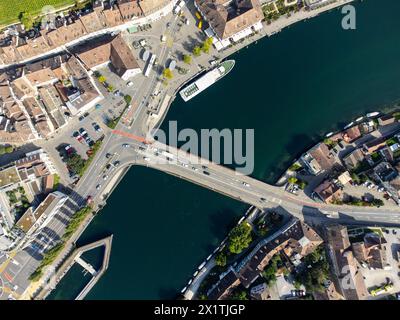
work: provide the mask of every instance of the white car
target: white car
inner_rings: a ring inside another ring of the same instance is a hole
[[[99,190],[101,188],[101,184],[99,184],[96,186],[96,190]]]
[[[125,143],[126,144],[122,144],[122,147],[127,148],[130,146],[129,144]]]
[[[128,81],[130,82],[127,82],[126,86],[129,87],[133,86],[133,82],[132,81]]]
[[[146,161],[150,161],[150,158],[146,157],[144,157],[145,162]]]
[[[104,175],[103,178],[103,180],[107,180],[108,176],[106,175]]]
[[[244,182],[242,182],[243,185],[247,187],[251,187],[250,186],[248,183]]]

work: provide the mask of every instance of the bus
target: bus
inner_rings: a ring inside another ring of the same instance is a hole
[[[151,56],[146,67],[145,66],[145,71],[144,75],[147,77],[149,77],[152,67],[156,59],[156,55],[155,54],[151,54]]]

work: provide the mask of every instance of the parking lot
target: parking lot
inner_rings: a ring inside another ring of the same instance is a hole
[[[386,293],[381,294],[376,296],[370,296],[370,299],[380,299],[385,296],[391,294],[395,293],[400,291],[400,278],[399,276],[400,272],[398,256],[398,253],[400,249],[400,229],[396,228],[382,228],[382,234],[386,241],[387,266],[383,269],[375,269],[373,270],[364,265],[360,269],[364,279],[367,289],[371,289],[379,287],[388,283],[393,284],[393,288]]]

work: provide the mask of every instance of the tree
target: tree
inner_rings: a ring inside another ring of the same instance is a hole
[[[199,46],[195,46],[193,49],[193,55],[197,57],[201,55],[201,48]]]
[[[213,42],[213,38],[211,37],[207,38],[203,43],[201,49],[204,53],[209,53],[209,51],[211,47]]]
[[[192,58],[190,55],[184,55],[183,57],[183,61],[187,64],[191,64]]]
[[[171,70],[169,68],[165,68],[163,71],[163,74],[164,78],[168,79],[172,79],[173,78],[173,74]]]
[[[289,177],[288,180],[288,182],[292,184],[296,184],[298,180],[297,178],[292,176],[293,177]]]
[[[322,291],[324,288],[324,283],[329,277],[329,265],[326,258],[326,254],[323,247],[321,246],[315,250],[315,251],[304,258],[304,265],[311,266],[296,274],[295,281],[304,285],[307,291],[311,292]]]
[[[237,291],[232,294],[231,299],[232,300],[248,300],[247,293],[246,291],[242,290],[241,291]]]
[[[129,105],[131,103],[132,99],[133,98],[129,95],[124,95],[124,99],[127,105]]]
[[[19,16],[19,19],[22,25],[24,26],[25,30],[29,30],[33,28],[34,23],[34,19],[30,13],[26,12],[21,12]]]
[[[229,251],[233,253],[238,254],[242,252],[243,250],[249,246],[252,240],[251,232],[252,230],[251,226],[246,222],[244,222],[232,229],[228,236],[229,246]]]
[[[222,267],[226,266],[227,261],[227,257],[225,252],[223,251],[222,251],[218,253],[215,258],[215,262],[217,266],[221,266]]]
[[[266,280],[269,285],[270,285],[276,282],[276,274],[278,269],[278,265],[282,263],[282,261],[279,254],[277,254],[273,256],[268,264],[265,268],[263,272],[262,271],[262,275]]]
[[[77,154],[73,154],[67,159],[66,163],[69,169],[76,174],[80,174],[85,166],[85,162],[82,157]]]

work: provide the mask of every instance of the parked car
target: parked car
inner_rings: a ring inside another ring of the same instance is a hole
[[[92,125],[95,131],[98,132],[102,131],[101,127],[95,122],[93,122]]]
[[[128,81],[130,82],[127,82],[126,86],[127,84],[127,87],[129,87],[133,86],[133,82],[132,81]]]

